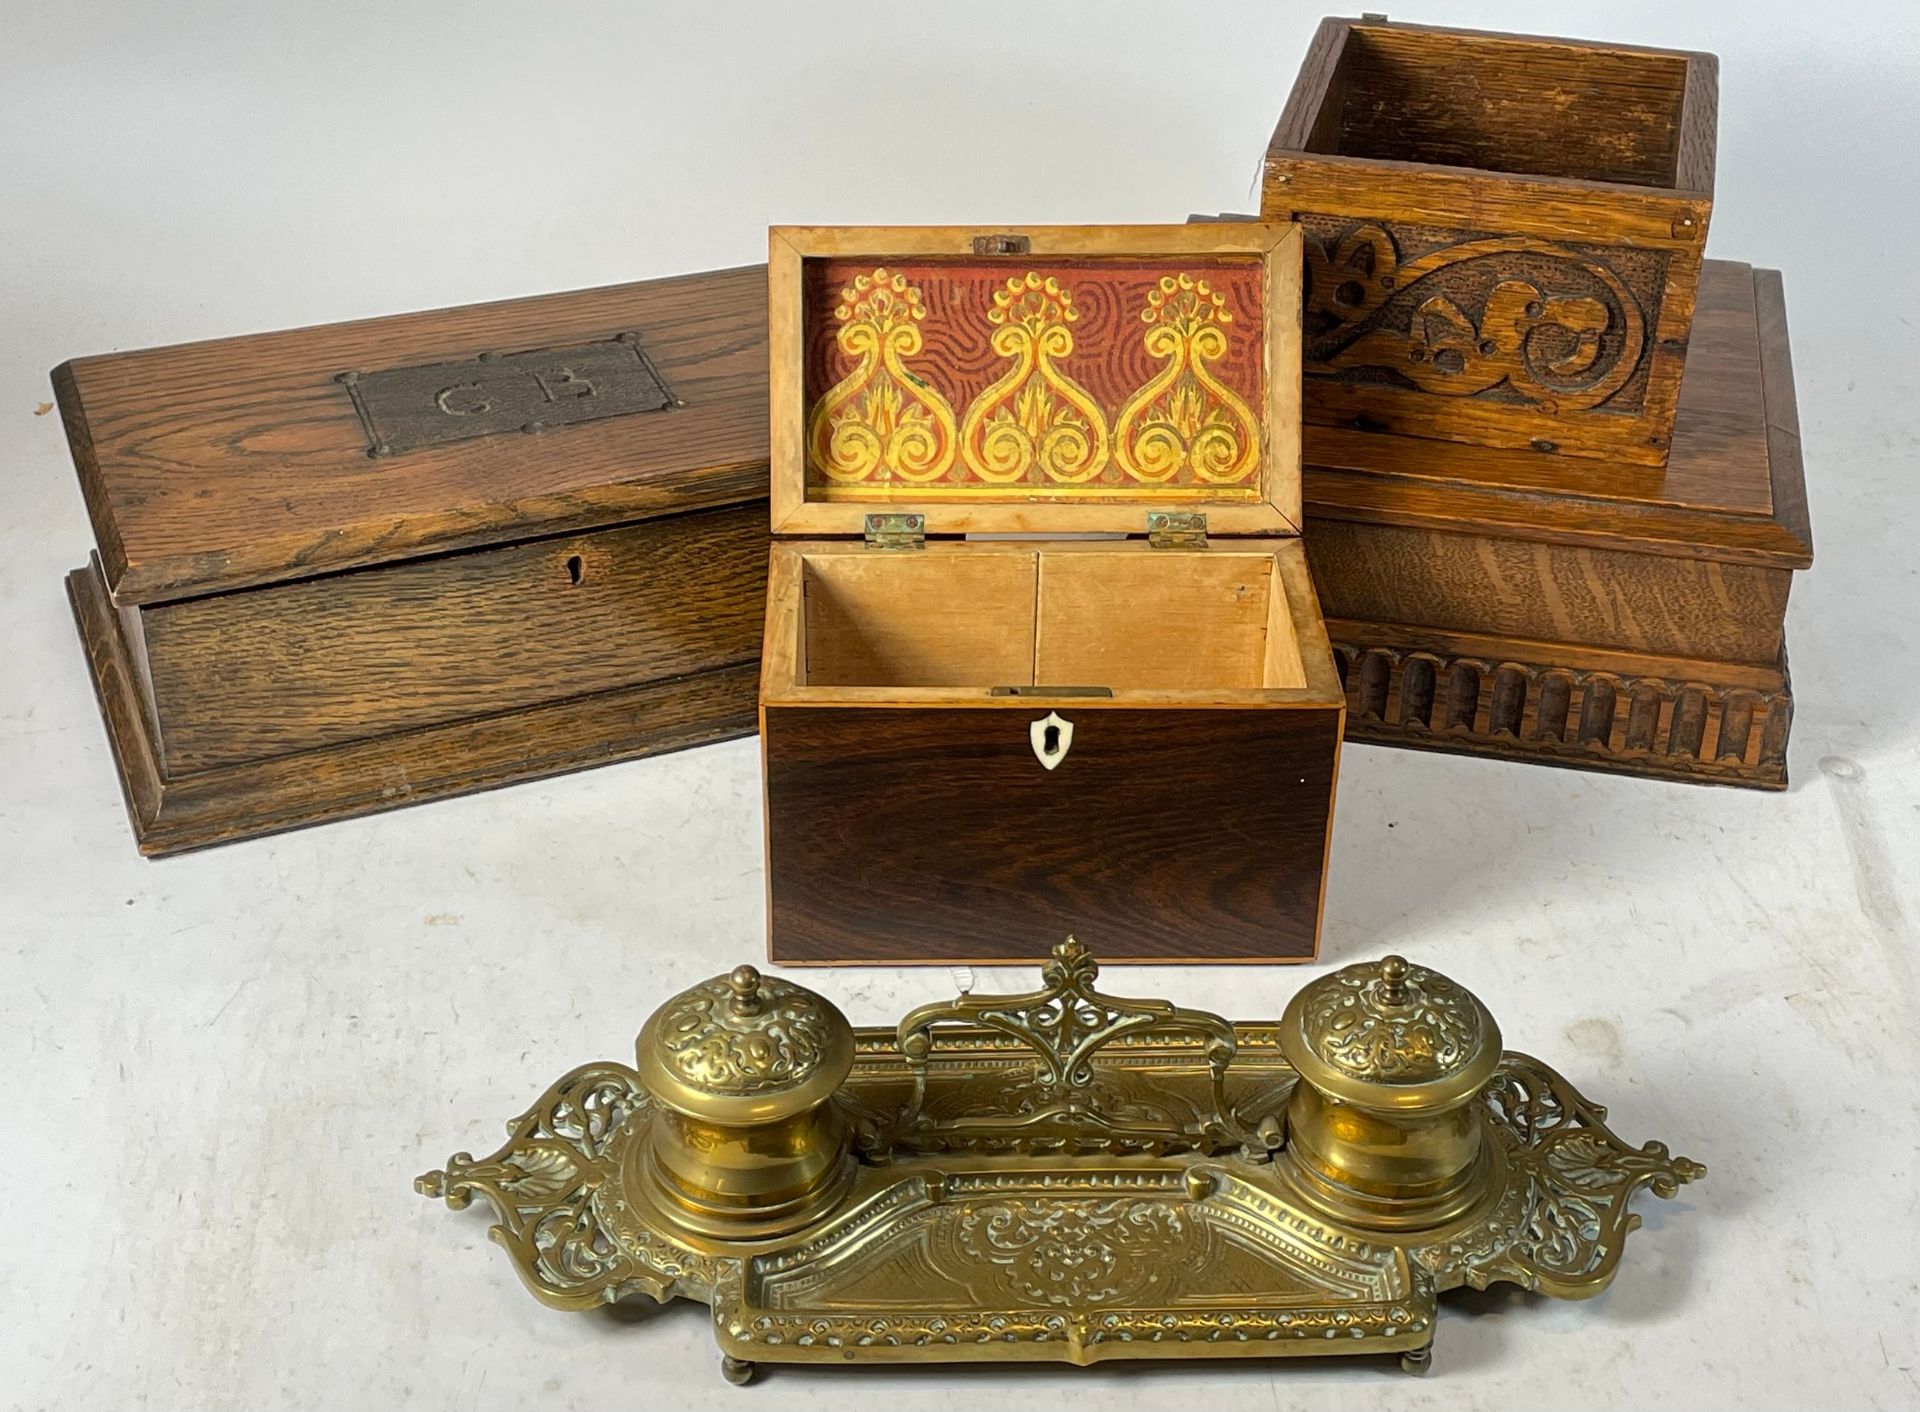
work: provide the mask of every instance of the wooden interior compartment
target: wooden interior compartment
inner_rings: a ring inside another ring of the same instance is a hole
[[[1315,955],[1344,697],[1301,542],[1290,538],[1210,542],[1206,548],[1157,548],[1141,540],[932,540],[920,549],[885,550],[850,541],[777,541],[771,552],[760,700],[768,849],[769,955],[778,965],[996,963],[1032,957],[1055,932],[1098,937],[1112,959],[1142,962],[1306,960]],[[1216,848],[1222,819],[1232,821],[1228,846]]]
[[[799,656],[801,684],[819,686],[989,687],[1004,684],[1032,684],[1036,557],[1031,551],[971,555],[921,552],[840,554],[823,549],[803,555],[803,589],[797,630],[805,651]]]
[[[887,552],[831,542],[792,546],[796,592],[784,606],[775,598],[772,634],[788,639],[793,667],[788,685],[798,688],[923,689],[977,696],[1000,687],[1035,696],[1057,687],[1084,691],[1236,694],[1296,690],[1308,684],[1286,559],[1299,553],[1295,541],[1249,540],[1188,550],[1160,550],[1136,541],[936,543],[917,551]]]
[[[1348,30],[1305,150],[1331,156],[1464,167],[1498,172],[1663,187],[1675,186],[1680,165],[1682,117],[1688,74],[1688,55],[1522,37],[1358,24]]]

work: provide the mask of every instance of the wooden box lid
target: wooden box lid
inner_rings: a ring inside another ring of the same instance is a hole
[[[1705,261],[1689,355],[1680,389],[1671,456],[1666,467],[1648,467],[1440,442],[1336,427],[1309,426],[1306,433],[1306,508],[1313,518],[1392,524],[1794,569],[1808,568],[1813,554],[1783,292],[1779,273],[1731,261]]]
[[[769,244],[772,528],[777,535],[859,535],[867,515],[923,516],[925,532],[1143,532],[1148,511],[1202,512],[1209,534],[1296,534],[1300,528],[1300,233],[1290,225],[971,228],[773,228]]]
[[[153,603],[753,499],[764,494],[767,439],[765,275],[753,267],[585,291],[74,360],[52,376],[110,590],[121,605]]]

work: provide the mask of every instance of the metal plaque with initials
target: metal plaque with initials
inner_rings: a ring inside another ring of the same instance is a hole
[[[373,372],[346,371],[337,377],[351,395],[369,442],[369,456],[382,457],[504,432],[538,432],[548,428],[634,413],[660,411],[679,405],[631,333],[609,341],[507,354],[484,353],[470,360],[425,364]]]

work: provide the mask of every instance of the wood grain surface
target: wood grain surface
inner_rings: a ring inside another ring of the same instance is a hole
[[[1326,617],[1377,622],[1414,621],[1437,628],[1755,663],[1773,662],[1779,655],[1792,571],[1536,542],[1515,538],[1336,521],[1316,522],[1304,540]]]
[[[137,669],[122,637],[98,562],[68,575],[68,588],[140,852],[158,856],[748,734],[755,728],[756,666],[739,665],[267,759],[173,776],[165,774],[140,698]]]
[[[1036,709],[869,709],[768,705],[763,713],[769,848],[770,958],[786,965],[1034,961],[1070,932],[1111,962],[1305,960],[1315,955],[1340,724],[1340,708],[1148,710],[1061,707],[1075,730],[1066,758],[1051,772],[1037,763],[1028,735]]]
[[[1712,55],[1332,18],[1316,33],[1266,155],[1261,214],[1300,222],[1307,230],[1305,413],[1308,423],[1657,467],[1667,460],[1712,198],[1716,65]]]
[[[1781,283],[1776,273],[1708,262],[1702,332],[1689,368],[1673,463],[1616,495],[1517,484],[1506,462],[1514,454],[1365,437],[1349,449],[1378,452],[1373,470],[1360,454],[1338,469],[1310,467],[1307,548],[1346,685],[1349,739],[1682,780],[1784,789],[1794,700],[1785,665],[1784,620],[1793,571],[1811,563],[1812,543]]]
[[[1671,52],[1423,27],[1363,24],[1350,28],[1338,120],[1324,128],[1331,154],[1657,187],[1676,183],[1683,96],[1690,57]]]
[[[937,539],[912,552],[875,551],[858,540],[775,541],[772,546],[763,655],[763,703],[787,705],[843,705],[888,709],[904,705],[1003,709],[991,688],[1023,687],[1023,698],[1045,698],[1049,686],[1109,689],[1116,703],[1138,707],[1336,706],[1342,697],[1304,549],[1298,538],[1215,538],[1196,548],[1156,548],[1144,540]],[[1071,663],[1109,679],[1063,679]],[[1072,592],[1064,598],[1047,587],[1049,576],[1063,577]],[[1097,611],[1086,606],[1093,591],[1105,600]]]
[[[165,770],[169,776],[345,742],[757,661],[764,608],[766,549],[765,501],[653,520],[636,525],[448,555],[138,610]]]
[[[1297,179],[1293,158],[1346,158],[1345,163],[1321,162],[1313,180],[1359,195],[1381,183],[1396,183],[1401,213],[1420,223],[1447,225],[1473,210],[1478,227],[1523,222],[1532,233],[1552,240],[1590,237],[1597,208],[1624,241],[1703,246],[1704,224],[1675,229],[1672,193],[1688,196],[1681,212],[1710,211],[1718,65],[1714,55],[1590,41],[1328,17],[1314,33],[1269,144],[1265,184],[1270,193],[1278,175]],[[1422,94],[1422,130],[1430,143],[1449,130],[1442,156],[1470,148],[1512,152],[1518,160],[1491,167],[1451,166],[1424,157],[1370,158],[1342,151],[1344,126],[1351,120],[1388,142],[1396,141],[1391,110],[1374,115],[1353,94],[1397,83],[1399,100]],[[1645,77],[1627,84],[1655,101],[1654,129],[1637,131],[1603,113],[1584,125],[1559,116],[1576,107],[1597,110],[1587,96],[1595,78],[1617,80],[1637,67]],[[1664,96],[1675,59],[1686,63],[1676,148],[1665,132]],[[1614,180],[1603,173],[1623,170],[1669,174],[1652,182]],[[1592,163],[1584,174],[1570,170],[1569,152]],[[1389,44],[1400,62],[1380,61]]]
[[[878,554],[815,542],[790,546],[805,561],[800,608],[789,625],[796,634],[793,656],[804,664],[796,684],[811,687],[966,689],[1071,685],[1127,693],[1162,690],[1220,694],[1306,686],[1288,587],[1280,578],[1280,560],[1299,558],[1297,540],[1214,540],[1203,550],[1147,550],[1138,542],[939,542],[911,554]]]
[[[119,603],[141,604],[299,578],[437,552],[587,529],[764,496],[768,429],[765,273],[754,267],[623,286],[74,360],[52,376],[108,583]],[[681,407],[551,428],[540,435],[501,434],[385,457],[370,457],[368,438],[340,375],[588,342],[635,333]]]
[[[1783,290],[1778,274],[1731,262],[1709,261],[1701,282],[1702,308],[1675,424],[1673,457],[1665,468],[1630,467],[1330,428],[1308,428],[1305,478],[1309,523],[1334,519],[1469,532],[1485,531],[1516,538],[1800,570],[1812,563],[1812,539],[1799,441]]]
[[[1030,683],[1034,680],[1037,558],[1033,553],[943,553],[812,555],[806,559],[802,602],[792,624],[803,646],[801,680],[813,686],[976,687]]]

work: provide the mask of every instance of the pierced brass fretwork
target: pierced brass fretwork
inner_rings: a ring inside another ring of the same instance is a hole
[[[746,969],[670,1001],[644,1035],[640,1068],[596,1063],[570,1073],[511,1126],[507,1144],[480,1160],[460,1153],[415,1185],[459,1208],[478,1195],[495,1213],[494,1233],[536,1296],[559,1309],[685,1297],[711,1305],[726,1376],[744,1382],[759,1363],[1153,1359],[1388,1353],[1425,1372],[1440,1291],[1506,1281],[1562,1298],[1589,1296],[1611,1281],[1637,1218],[1628,1202],[1642,1186],[1668,1198],[1706,1170],[1655,1142],[1631,1147],[1607,1129],[1603,1111],[1537,1059],[1498,1050],[1499,1032],[1474,998],[1435,973],[1393,958],[1321,977],[1280,1022],[1248,1023],[1098,991],[1093,958],[1072,940],[1056,949],[1038,991],[921,1007],[893,1028],[851,1030],[826,1001]],[[792,1183],[768,1187],[764,1211],[744,1184],[737,1229],[712,1193],[694,1221],[679,1188],[661,1173],[654,1124],[700,1132],[713,1186],[728,1187],[729,1144],[748,1121],[777,1125],[785,1163],[804,1162],[808,1132],[823,1146],[810,1205],[793,1207]],[[1339,1073],[1340,1097],[1313,1088],[1286,1055],[1312,1053]],[[692,1044],[725,1058],[714,1118],[702,1117],[708,1069],[686,1059]],[[650,1051],[679,1065],[668,1107],[647,1089]],[[1399,1122],[1424,1134],[1411,1161],[1386,1139]],[[800,1228],[765,1219],[776,1201],[807,1213]]]

